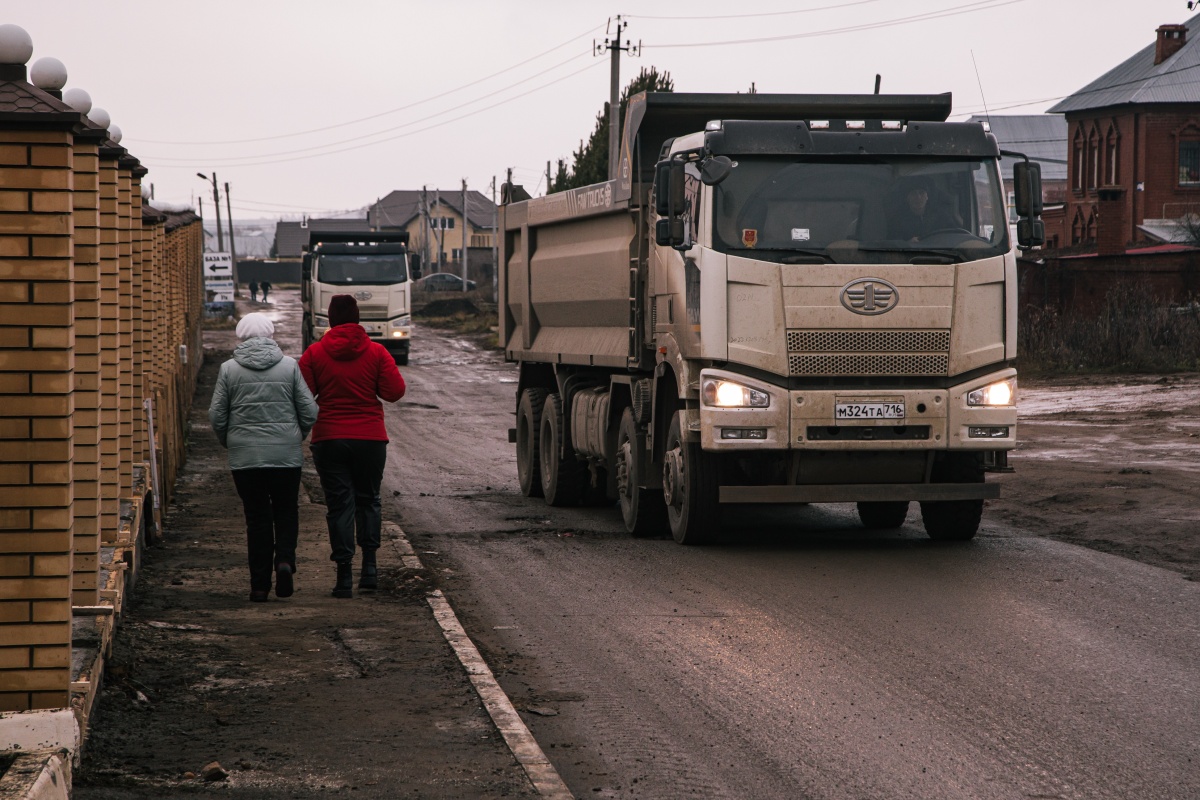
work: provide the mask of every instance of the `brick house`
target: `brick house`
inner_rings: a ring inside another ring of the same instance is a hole
[[[1068,186],[1061,218],[1047,214],[1047,234],[1052,240],[1057,227],[1062,247],[1079,247],[1106,255],[1124,253],[1129,245],[1162,241],[1162,221],[1175,221],[1200,212],[1200,80],[1200,14],[1183,24],[1164,24],[1156,30],[1156,41],[1048,110],[1066,116]]]
[[[421,255],[423,274],[444,271],[460,274],[462,253],[464,216],[461,190],[395,190],[368,208],[368,222],[373,230],[402,230],[410,233],[410,250]],[[471,190],[466,193],[467,248],[469,278],[484,286],[491,286],[494,267],[493,248],[497,206],[479,191]]]

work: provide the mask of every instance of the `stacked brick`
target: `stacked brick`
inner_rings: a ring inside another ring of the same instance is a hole
[[[102,128],[62,101],[56,91],[37,89],[27,81],[24,63],[0,63],[0,731],[6,712],[84,707],[78,692],[95,690],[98,674],[80,674],[79,659],[71,657],[81,626],[108,627],[121,608],[112,579],[139,543],[139,533],[156,527],[148,496],[152,472],[167,493],[183,461],[185,420],[199,366],[202,230],[194,213],[162,214],[142,202],[143,167]],[[147,411],[156,415],[157,436],[151,440]]]

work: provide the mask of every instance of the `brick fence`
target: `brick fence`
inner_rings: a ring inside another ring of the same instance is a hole
[[[85,730],[104,660],[146,537],[154,536],[184,454],[185,424],[200,362],[202,225],[193,212],[163,213],[146,204],[141,193],[145,170],[85,97],[65,104],[55,79],[34,87],[28,80],[22,63],[0,63],[0,713],[0,751],[22,744],[11,722],[31,719],[16,712],[68,710]]]

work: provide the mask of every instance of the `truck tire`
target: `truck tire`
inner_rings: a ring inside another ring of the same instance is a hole
[[[965,500],[924,502],[920,503],[924,527],[930,539],[945,541],[968,541],[976,535],[981,520],[984,501],[980,500]]]
[[[578,505],[589,482],[589,474],[586,461],[579,459],[569,447],[563,447],[566,441],[562,398],[557,392],[547,397],[542,414],[539,457],[542,493],[547,503],[553,506],[571,506]]]
[[[625,526],[629,533],[636,538],[644,538],[664,536],[668,529],[666,521],[666,508],[660,491],[642,488],[641,461],[637,452],[638,442],[637,427],[631,407],[623,410],[618,430],[616,450],[612,467],[616,476],[618,500]]]
[[[302,324],[302,351],[307,349],[313,342],[313,339],[310,321],[306,317]]]
[[[906,501],[896,501],[892,502],[857,502],[857,509],[860,520],[865,528],[881,530],[898,528],[902,526],[906,519],[910,503]]]
[[[682,430],[683,412],[678,410],[671,421],[666,440],[663,468],[663,482],[668,521],[673,537],[677,543],[687,545],[702,545],[711,543],[719,532],[720,526],[718,494],[719,490],[719,474],[714,456],[702,452],[699,443],[684,441]]]
[[[519,483],[522,494],[528,497],[542,497],[539,457],[541,420],[547,391],[539,388],[531,388],[523,391],[518,404],[516,423],[517,464]]]
[[[400,366],[407,366],[409,362],[409,354],[407,350],[405,352],[393,354],[395,363]]]
[[[931,539],[945,541],[968,541],[976,535],[981,520],[984,500],[972,500],[940,501],[920,502],[925,531]],[[985,477],[978,455],[971,453],[947,454],[944,459],[935,464],[931,477],[934,482],[959,483],[984,483]]]

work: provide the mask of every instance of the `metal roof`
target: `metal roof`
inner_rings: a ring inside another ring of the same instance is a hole
[[[298,222],[278,222],[275,230],[274,255],[278,258],[299,258],[302,254],[302,247],[308,244],[310,230],[327,231],[357,231],[367,228],[367,220],[363,218],[347,219],[309,219],[306,223]]]
[[[1035,115],[1016,115],[972,116],[967,122],[989,123],[991,133],[996,137],[1001,149],[1021,152],[1040,163],[1043,180],[1066,180],[1068,176],[1067,168],[1068,144],[1068,126],[1064,117],[1056,114],[1039,114]],[[1015,159],[1001,158],[1002,175],[1010,180]]]
[[[1064,113],[1131,104],[1182,103],[1200,103],[1200,14],[1186,21],[1187,33],[1186,42],[1181,49],[1160,64],[1154,65],[1156,42],[1150,44],[1122,63],[1049,109],[1049,113]]]

